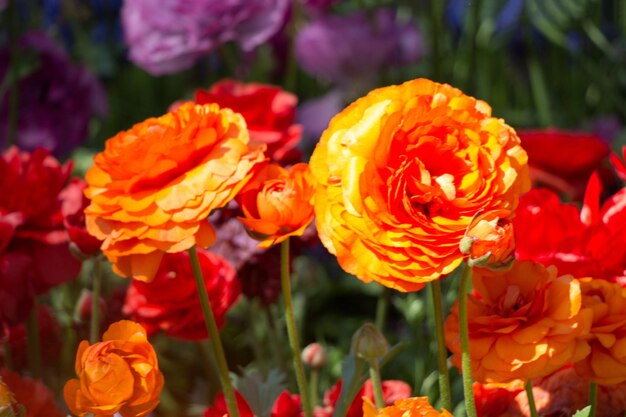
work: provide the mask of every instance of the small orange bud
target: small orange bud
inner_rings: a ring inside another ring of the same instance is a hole
[[[325,349],[321,344],[317,343],[311,343],[304,348],[302,352],[302,361],[310,367],[314,369],[318,369],[324,366],[326,362],[327,358]]]
[[[510,220],[511,212],[503,209],[501,210],[495,210],[479,213],[472,219],[460,244],[460,249],[463,254],[469,255],[468,264],[471,266],[479,266],[495,268],[508,267],[513,259],[515,245],[513,229],[513,225]]]

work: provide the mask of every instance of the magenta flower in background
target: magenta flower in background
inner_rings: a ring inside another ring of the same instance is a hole
[[[29,151],[39,148],[47,148],[56,157],[63,158],[87,139],[88,125],[92,115],[104,116],[107,110],[106,96],[103,88],[95,76],[84,67],[72,62],[63,50],[42,32],[30,32],[25,34],[18,40],[19,56],[23,68],[32,67],[32,71],[23,76],[19,82],[19,105],[16,138],[16,144],[19,148]],[[0,99],[0,149],[5,148],[7,143],[10,92],[7,90]],[[6,46],[0,53],[0,79],[5,79],[9,70],[10,62],[10,51]]]
[[[296,37],[296,58],[301,67],[312,75],[337,83],[353,82],[355,78],[364,79],[373,77],[384,68],[412,63],[419,59],[423,51],[423,41],[420,33],[412,22],[399,22],[394,11],[389,9],[380,9],[371,12],[370,17],[364,12],[357,12],[346,16],[332,15],[320,17],[303,28]]]
[[[244,51],[250,51],[266,41],[282,27],[285,14],[289,6],[289,0],[125,0],[122,9],[122,21],[126,43],[129,48],[129,58],[137,65],[153,75],[160,75],[177,72],[191,67],[197,59],[228,41],[233,41],[239,44]]]

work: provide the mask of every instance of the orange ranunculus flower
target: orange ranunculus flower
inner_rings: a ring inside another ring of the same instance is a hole
[[[398,86],[391,86],[375,90],[352,104],[333,118],[310,159],[311,169],[318,183],[315,199],[316,224],[322,241],[329,251],[336,255],[341,266],[366,282],[374,281],[401,291],[419,290],[426,283],[454,270],[463,260],[458,244],[474,214],[480,210],[515,209],[519,194],[529,189],[527,157],[514,130],[499,119],[491,117],[491,108],[485,103],[463,94],[460,90],[425,79],[417,79]]]
[[[124,417],[140,417],[148,414],[157,406],[164,381],[158,366],[156,353],[148,341],[145,329],[140,325],[131,321],[123,320],[112,324],[103,336],[103,341],[91,345],[85,340],[80,343],[77,353],[75,367],[78,378],[69,380],[64,387],[64,398],[71,412],[81,417],[91,412],[97,417],[112,416],[118,412]]]
[[[513,230],[513,225],[510,219],[512,213],[508,210],[494,210],[477,214],[470,223],[461,242],[461,252],[465,254],[469,255],[469,264],[472,265],[490,267],[501,267],[508,266],[514,257],[515,242]]]
[[[243,210],[244,216],[239,218],[254,238],[261,240],[259,247],[265,248],[281,242],[292,236],[300,236],[312,221],[314,215],[312,202],[314,191],[314,181],[307,164],[299,163],[292,166],[289,171],[276,164],[269,164],[265,166],[254,176],[237,197],[238,202]]]
[[[587,338],[591,348],[591,354],[575,364],[575,370],[582,377],[601,385],[618,384],[626,381],[626,289],[619,284],[597,279],[585,278],[580,280],[581,284],[583,308],[589,308],[592,313],[591,329]]]
[[[515,379],[527,380],[547,375],[570,361],[577,361],[589,353],[589,346],[582,338],[589,330],[590,314],[581,308],[581,293],[579,281],[568,275],[557,277],[557,270],[531,261],[514,261],[509,270],[491,270],[484,268],[473,268],[473,294],[468,296],[468,323],[473,377],[480,382],[509,382]],[[446,344],[453,354],[452,361],[460,369],[461,347],[459,334],[458,301],[453,307],[445,325]]]
[[[395,401],[393,405],[379,409],[377,409],[370,399],[363,397],[363,417],[452,417],[452,415],[445,409],[440,413],[430,405],[427,397],[414,397]]]
[[[108,140],[104,151],[95,156],[93,165],[85,176],[89,186],[85,192],[92,202],[85,210],[87,228],[91,234],[104,241],[101,248],[113,265],[116,273],[146,281],[153,279],[163,254],[184,251],[195,245],[205,247],[213,243],[216,234],[207,219],[210,212],[223,206],[234,197],[251,176],[251,169],[264,158],[262,151],[249,145],[249,136],[242,117],[228,109],[221,109],[215,104],[199,105],[185,103],[172,112],[158,118],[151,118]]]

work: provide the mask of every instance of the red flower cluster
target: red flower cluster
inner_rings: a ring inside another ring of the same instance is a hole
[[[75,278],[80,268],[80,263],[70,254],[67,235],[64,229],[61,198],[60,193],[67,183],[71,168],[71,164],[62,165],[45,150],[39,149],[31,153],[21,152],[13,147],[4,152],[0,158],[0,240],[0,317],[13,323],[23,320],[31,308],[34,295],[46,293],[51,287]]]
[[[392,405],[396,400],[409,398],[411,395],[411,387],[403,381],[393,380],[382,381],[383,398],[387,406]],[[332,417],[333,413],[341,392],[342,381],[340,380],[324,394],[323,405],[316,407],[313,413],[314,417]],[[346,417],[363,417],[363,398],[366,398],[374,402],[374,392],[372,382],[368,379],[353,400],[348,410]]]
[[[546,189],[535,189],[522,196],[513,221],[516,232],[516,257],[521,260],[534,260],[547,266],[555,264],[560,274],[570,274],[577,278],[587,276],[626,284],[626,187],[609,198],[601,206],[599,201],[602,188],[599,177],[595,174],[589,180],[581,211],[574,205],[562,203],[556,194]]]
[[[187,340],[205,339],[207,335],[188,252],[165,254],[153,281],[149,283],[133,280],[128,290],[124,308],[124,313],[129,315],[144,327],[149,335],[161,330],[172,336]],[[226,312],[237,300],[241,292],[234,268],[222,257],[206,250],[198,249],[198,256],[208,294],[218,326],[222,326]]]
[[[0,373],[1,380],[4,381],[12,393],[17,403],[23,405],[26,410],[25,417],[63,417],[66,415],[56,406],[53,392],[40,381],[30,378],[21,376],[6,369],[2,369]]]
[[[69,238],[71,242],[79,252],[86,256],[91,256],[99,253],[102,241],[89,234],[86,229],[84,210],[89,204],[89,200],[84,196],[84,191],[87,187],[87,183],[82,179],[74,177],[60,195],[63,200],[62,206],[63,222]]]
[[[545,130],[530,130],[517,132],[527,153],[531,177],[535,185],[545,186],[575,199],[582,195],[587,180],[592,173],[599,168],[610,152],[609,145],[601,138],[593,134],[574,132],[561,131],[554,129]]]
[[[271,412],[270,417],[301,417],[303,414],[300,396],[296,394],[291,394],[288,390],[284,390],[278,397],[274,403]],[[223,417],[228,414],[225,398],[222,391],[216,397],[213,405],[207,408],[204,413],[204,417]],[[253,413],[245,399],[237,391],[235,394],[240,417],[254,417]]]
[[[265,153],[271,160],[284,166],[301,161],[301,151],[296,147],[301,138],[302,130],[301,126],[294,124],[297,101],[297,97],[274,86],[257,83],[246,84],[235,80],[227,79],[214,84],[209,90],[197,90],[195,100],[197,104],[217,103],[221,108],[228,108],[242,114],[246,122],[251,140],[267,144],[267,149]]]

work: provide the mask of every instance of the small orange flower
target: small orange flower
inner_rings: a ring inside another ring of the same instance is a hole
[[[237,200],[243,210],[244,216],[239,218],[244,225],[248,228],[252,236],[261,241],[259,247],[265,248],[281,242],[292,236],[302,235],[307,226],[312,222],[314,216],[312,202],[314,191],[313,179],[307,163],[294,164],[289,171],[276,164],[269,164],[263,167],[244,188],[238,196]]]
[[[249,144],[249,136],[242,117],[228,109],[221,109],[215,104],[199,105],[185,103],[172,112],[158,118],[150,118],[108,140],[104,151],[95,156],[93,165],[85,176],[89,186],[84,193],[92,202],[85,210],[87,230],[95,237],[104,241],[101,248],[113,265],[114,271],[123,276],[131,276],[143,281],[152,281],[164,254],[184,251],[195,245],[206,247],[215,241],[215,233],[207,218],[210,213],[230,201],[250,178],[252,168],[265,158],[260,148],[252,148]]]
[[[469,266],[501,267],[508,266],[513,259],[515,246],[515,242],[512,223],[510,220],[511,212],[508,210],[495,210],[477,214],[471,221],[461,242],[461,252],[465,254],[469,255]]]
[[[575,370],[580,376],[601,385],[618,384],[626,381],[626,289],[619,284],[597,279],[585,278],[580,280],[581,286],[583,308],[590,309],[593,315],[591,329],[587,338],[591,348],[591,353],[585,358],[575,364]]]
[[[155,352],[149,343],[144,328],[135,322],[124,320],[112,324],[103,336],[103,341],[92,345],[85,340],[80,343],[77,353],[75,367],[78,378],[69,380],[64,387],[64,398],[71,412],[81,417],[91,412],[97,417],[111,416],[118,412],[124,417],[140,417],[148,414],[157,406],[164,381],[159,369]]]
[[[588,331],[591,317],[581,307],[581,294],[579,281],[568,275],[557,277],[557,270],[553,267],[546,268],[541,264],[529,261],[514,261],[509,270],[491,270],[484,268],[474,268],[473,273],[474,294],[468,296],[468,321],[472,374],[478,382],[509,382],[515,379],[527,380],[547,375],[570,361],[577,361],[589,353],[589,346],[582,338]],[[452,363],[460,368],[461,347],[459,336],[458,301],[453,307],[445,325],[446,344],[453,354]]]
[[[379,409],[377,409],[370,399],[363,397],[363,417],[452,417],[452,415],[445,409],[440,413],[430,405],[427,397],[414,397],[395,401],[393,405]]]
[[[357,100],[332,119],[311,157],[310,166],[317,183],[315,198],[316,225],[323,243],[344,269],[366,282],[373,281],[401,291],[414,291],[456,269],[464,258],[458,246],[474,214],[480,210],[515,209],[520,194],[530,187],[526,155],[514,130],[501,119],[491,117],[491,109],[486,103],[463,94],[460,90],[425,79],[416,79],[397,86],[380,88]]]

